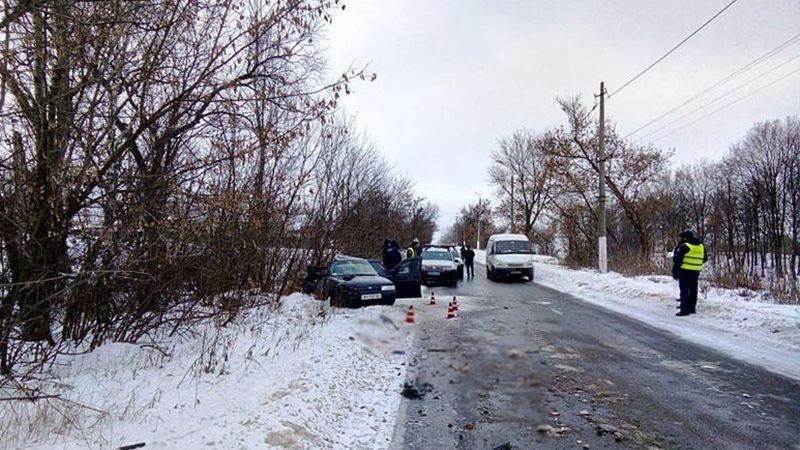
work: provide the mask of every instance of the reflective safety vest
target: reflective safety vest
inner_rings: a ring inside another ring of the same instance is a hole
[[[689,252],[683,256],[683,260],[680,268],[685,270],[700,271],[703,269],[703,263],[705,252],[703,244],[696,245],[685,243],[685,245],[689,248]]]
[[[412,258],[416,256],[414,247],[409,247],[407,251],[407,258]]]

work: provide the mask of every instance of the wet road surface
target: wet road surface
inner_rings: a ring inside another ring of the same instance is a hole
[[[439,304],[429,307],[427,298],[400,302],[414,305],[417,311],[417,340],[409,358],[408,381],[432,390],[419,399],[404,399],[394,441],[395,448],[428,449],[560,448],[800,449],[800,382],[731,359],[712,350],[689,343],[673,335],[533,283],[499,283],[486,280],[482,265],[476,267],[476,279],[460,282],[458,288],[433,287]],[[459,318],[446,320],[447,302],[455,295],[459,298]]]

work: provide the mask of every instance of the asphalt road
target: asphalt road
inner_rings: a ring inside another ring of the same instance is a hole
[[[404,399],[394,439],[395,448],[426,449],[565,448],[800,449],[800,383],[683,340],[671,334],[533,283],[497,283],[486,280],[483,266],[476,266],[476,279],[461,282],[457,288],[431,288],[439,298],[437,306],[429,306],[427,301],[411,300],[417,311],[417,339],[409,361],[408,382],[432,389],[419,399]],[[458,319],[446,320],[447,301],[458,295],[460,309]]]

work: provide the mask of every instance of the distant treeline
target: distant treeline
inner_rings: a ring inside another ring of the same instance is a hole
[[[712,280],[725,286],[772,290],[777,298],[798,302],[797,282],[800,269],[800,120],[794,116],[755,124],[740,141],[731,145],[727,155],[718,162],[703,161],[670,169],[671,152],[651,145],[639,144],[620,138],[613,123],[606,123],[606,181],[608,201],[607,228],[610,269],[626,273],[668,273],[669,260],[666,255],[676,243],[679,232],[688,228],[703,238],[712,257],[709,272]],[[561,253],[571,265],[596,266],[598,215],[598,123],[595,115],[576,98],[558,100],[567,119],[564,125],[540,132],[520,130],[502,139],[492,155],[489,177],[500,202],[493,209],[485,204],[469,204],[445,234],[448,240],[474,235],[478,217],[490,221],[481,225],[483,230],[512,228],[529,236],[545,254]]]

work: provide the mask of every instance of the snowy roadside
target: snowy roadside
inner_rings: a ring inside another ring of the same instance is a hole
[[[687,317],[675,317],[678,293],[677,284],[670,276],[651,276],[625,277],[616,273],[601,274],[592,270],[573,270],[559,265],[555,258],[536,255],[535,282],[586,301],[639,320],[651,326],[671,332],[687,340],[719,351],[732,357],[789,377],[800,379],[800,305],[779,305],[758,300],[755,294],[711,287],[701,280],[697,314]],[[485,264],[485,252],[476,250],[476,263]]]
[[[198,334],[164,342],[169,357],[152,348],[129,344],[107,344],[88,354],[60,359],[51,372],[58,384],[51,384],[47,394],[57,394],[66,400],[0,404],[0,448],[58,449],[87,448],[115,448],[121,445],[145,442],[147,448],[389,448],[406,370],[404,350],[412,343],[412,329],[403,327],[403,309],[382,306],[350,310],[325,310],[326,318],[320,318],[321,303],[305,295],[295,294],[284,298],[279,312],[254,311],[222,329],[210,323],[198,327]]]

